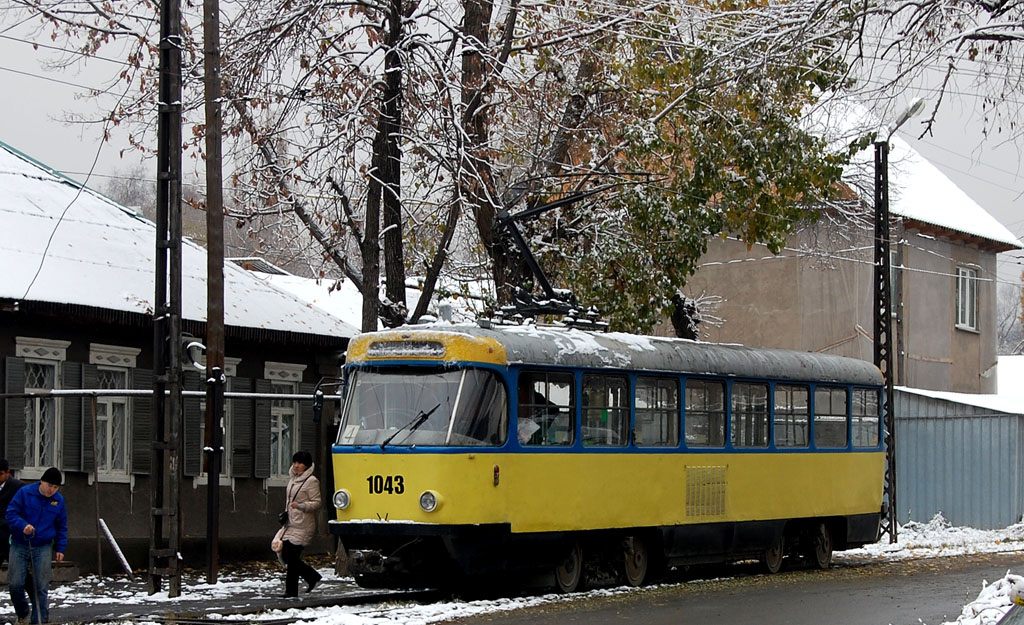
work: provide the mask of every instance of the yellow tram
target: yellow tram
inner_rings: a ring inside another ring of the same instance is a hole
[[[774,573],[788,556],[806,558],[819,567],[829,567],[833,549],[852,548],[878,540],[885,460],[880,413],[882,377],[871,363],[836,356],[531,325],[482,325],[428,325],[360,335],[351,341],[346,358],[346,398],[333,456],[336,518],[329,527],[346,548],[351,572],[365,586],[434,586],[515,571],[549,571],[560,591],[572,592],[584,582],[584,563],[596,559],[614,565],[629,585],[644,584],[667,566],[758,557]]]

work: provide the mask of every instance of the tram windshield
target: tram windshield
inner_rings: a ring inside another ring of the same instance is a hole
[[[482,369],[418,369],[405,367],[400,369],[355,370],[350,377],[338,442],[342,446],[377,445],[381,447],[442,446],[500,446],[506,441],[508,416],[507,392],[501,378],[493,371]]]

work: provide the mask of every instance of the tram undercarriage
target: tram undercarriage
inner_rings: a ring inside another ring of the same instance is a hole
[[[384,530],[381,523],[332,525],[332,532],[341,538],[348,558],[348,568],[361,586],[375,588],[442,587],[455,588],[481,584],[492,578],[548,573],[558,591],[573,592],[586,585],[587,570],[602,570],[617,575],[619,582],[638,587],[656,580],[671,567],[744,560],[759,559],[768,573],[780,571],[786,558],[820,568],[830,567],[833,550],[852,549],[878,540],[880,513],[842,517],[700,524],[660,527],[518,534],[511,533],[508,525],[432,526],[399,523]]]

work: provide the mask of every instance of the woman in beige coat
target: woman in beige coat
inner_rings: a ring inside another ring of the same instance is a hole
[[[316,512],[321,508],[320,484],[314,473],[314,467],[311,454],[307,451],[299,451],[294,454],[290,477],[286,491],[286,507],[285,514],[287,521],[275,537],[272,546],[286,566],[285,597],[298,597],[298,580],[300,576],[307,582],[307,592],[312,591],[322,577],[315,569],[301,559],[304,546],[310,543],[315,533],[317,526]]]

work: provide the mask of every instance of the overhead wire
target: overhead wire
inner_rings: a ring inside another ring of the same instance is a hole
[[[82,85],[78,85],[66,81],[62,81],[42,76],[35,75],[35,77],[49,80],[70,86],[83,89],[88,89],[92,91],[100,91],[100,90]],[[600,7],[602,5],[609,8],[609,12],[605,15],[609,17],[617,14],[610,13],[610,7],[619,8],[618,6],[610,3],[595,2],[594,4]],[[7,68],[0,67],[0,69],[3,69],[33,76],[33,74],[25,72],[20,72],[16,70],[11,70]],[[609,29],[608,32],[618,35],[622,35],[622,31]],[[545,5],[553,7],[558,6],[551,3],[540,2],[536,5]],[[65,49],[59,49],[63,52],[73,52]],[[4,36],[7,38],[16,40],[18,39]],[[93,175],[91,169],[89,175]],[[56,47],[48,46],[52,48],[57,49]],[[104,58],[96,56],[95,58]],[[638,21],[642,22],[642,20],[633,20]],[[102,59],[105,60],[113,60],[111,59]]]
[[[55,222],[40,256],[39,262],[33,275],[20,299],[26,299],[41,273],[57,231],[70,210],[84,192],[96,166],[106,140],[102,138],[97,145],[96,151],[89,170],[84,181],[75,185],[77,191],[62,211],[59,217]],[[128,94],[133,87],[134,70],[132,78],[128,80],[128,84],[115,105],[115,109]],[[109,117],[104,120],[102,137],[106,137],[111,121]]]

